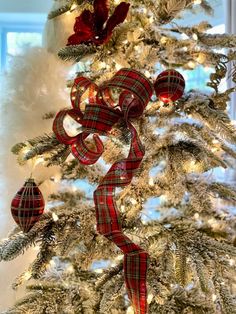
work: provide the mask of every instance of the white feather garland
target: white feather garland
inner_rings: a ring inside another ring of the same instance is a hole
[[[2,77],[1,82],[2,90],[0,102],[1,122],[0,135],[1,133],[0,168],[1,196],[1,201],[0,214],[3,215],[4,211],[9,217],[9,206],[11,199],[22,184],[31,171],[31,164],[30,160],[23,168],[18,166],[15,156],[11,154],[11,147],[15,144],[51,131],[52,120],[43,120],[42,118],[45,113],[56,111],[67,106],[69,98],[68,92],[66,89],[66,79],[69,69],[68,65],[64,64],[55,56],[43,48],[30,48],[26,52],[20,56],[16,56],[9,72]],[[58,176],[59,168],[55,167],[47,168],[40,163],[35,167],[34,176],[37,182],[48,181],[53,176]],[[46,183],[47,188],[43,192],[46,198],[53,190],[53,186]],[[5,228],[0,232],[6,232]]]

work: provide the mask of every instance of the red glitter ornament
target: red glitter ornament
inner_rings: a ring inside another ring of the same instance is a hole
[[[159,74],[154,84],[154,88],[157,96],[159,99],[165,103],[168,103],[173,102],[177,100],[182,97],[183,93],[184,93],[185,83],[184,77],[177,71],[173,69],[169,69]]]
[[[12,201],[11,206],[11,212],[14,220],[20,227],[23,232],[27,233],[34,225],[40,218],[44,211],[45,202],[42,194],[37,185],[35,184],[34,179],[30,178],[25,182],[23,187],[18,191]]]

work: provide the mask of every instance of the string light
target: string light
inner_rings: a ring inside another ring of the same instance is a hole
[[[70,12],[74,11],[78,6],[76,3],[73,3],[70,9]]]
[[[216,229],[218,227],[218,223],[216,219],[214,218],[212,218],[208,220],[208,224],[214,229]]]
[[[203,64],[206,60],[206,54],[202,53],[199,53],[199,54],[196,60],[198,63]]]
[[[116,63],[115,67],[118,72],[123,66],[120,64]]]
[[[230,259],[229,261],[229,265],[232,266],[236,265],[235,264],[235,260],[234,259]]]
[[[132,205],[136,205],[137,204],[137,200],[136,200],[133,198],[131,198],[130,201]]]
[[[152,301],[154,296],[152,295],[154,294],[149,294],[147,299],[147,303],[150,304]]]
[[[151,76],[151,75],[149,71],[147,69],[144,73],[146,77],[147,76],[149,79]]]
[[[54,176],[53,179],[54,183],[59,183],[60,181],[60,175],[58,174]]]
[[[53,211],[52,215],[53,221],[56,222],[60,219],[59,218]]]
[[[196,66],[195,62],[191,61],[189,61],[187,65],[188,65],[189,68],[194,69]]]
[[[197,220],[198,220],[200,216],[199,217],[199,213],[195,213],[194,215],[194,219]]]
[[[123,255],[121,254],[122,255],[118,255],[115,259],[118,261],[122,261],[123,259]]]
[[[134,311],[133,307],[131,305],[127,310],[126,314],[135,314]]]
[[[55,261],[53,259],[51,260],[50,260],[49,264],[51,267],[55,267],[56,265]]]
[[[35,162],[35,166],[39,164],[44,162],[45,161],[43,157],[40,157],[36,158]]]
[[[149,23],[152,24],[154,21],[154,17],[152,15],[149,19]]]
[[[152,177],[149,179],[149,184],[150,186],[154,186],[154,181]]]
[[[74,268],[73,265],[69,265],[66,269],[66,272],[69,273],[73,273],[74,272]]]
[[[31,278],[32,273],[29,271],[25,272],[25,273],[23,277],[24,280],[27,281]]]
[[[38,252],[40,250],[40,246],[35,246],[33,249],[33,250]]]
[[[202,172],[203,171],[203,167],[201,162],[197,162],[194,160],[190,160],[186,161],[183,165],[183,168],[186,173],[198,172]]]
[[[167,42],[168,38],[166,36],[162,36],[160,40],[161,43],[164,44]]]
[[[100,274],[104,273],[103,272],[103,269],[95,269],[94,272]]]

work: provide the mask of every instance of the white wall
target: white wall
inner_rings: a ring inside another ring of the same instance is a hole
[[[197,14],[192,14],[192,12],[187,10],[185,11],[183,20],[178,20],[177,18],[177,23],[184,26],[189,26],[195,24],[197,24],[204,20],[211,24],[213,26],[215,26],[224,23],[224,2],[229,0],[212,0],[208,1],[211,3],[214,8],[214,15],[208,15],[199,10]],[[236,3],[236,0],[230,0],[231,1],[235,1]]]
[[[6,13],[10,12],[15,13],[32,13],[30,12],[39,13],[48,13],[52,4],[53,0],[0,0],[0,13]]]
[[[7,25],[16,23],[21,24],[28,24],[26,23],[35,24],[41,24],[46,22],[47,16],[53,4],[53,0],[0,0],[0,32],[2,27]]]
[[[225,1],[226,11],[226,31],[231,34],[236,34],[236,19],[235,15],[236,9],[236,0],[227,0]],[[236,93],[233,93],[231,96],[231,103],[230,110],[231,118],[235,120],[236,118]],[[235,83],[234,83],[231,81],[229,81],[229,87],[235,87]],[[233,70],[232,69],[232,65],[229,66],[229,71]]]

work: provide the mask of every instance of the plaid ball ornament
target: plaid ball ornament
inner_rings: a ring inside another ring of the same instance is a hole
[[[184,77],[177,71],[173,69],[169,69],[159,74],[154,84],[154,88],[157,96],[159,100],[163,101],[164,103],[168,103],[173,102],[177,100],[182,97],[183,93],[184,93],[185,83]]]
[[[28,232],[40,218],[44,211],[45,202],[42,194],[38,187],[34,181],[34,179],[30,178],[25,182],[23,187],[18,191],[12,201],[11,206],[11,212],[14,220],[19,226],[24,233]]]

